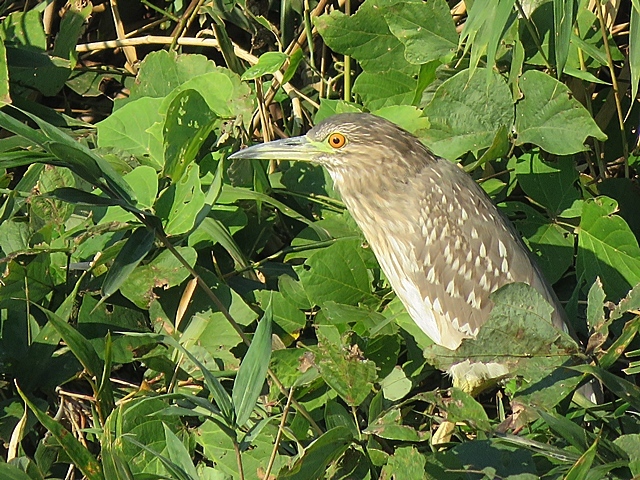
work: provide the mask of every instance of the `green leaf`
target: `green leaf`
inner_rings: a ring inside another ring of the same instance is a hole
[[[153,289],[160,288],[167,289],[181,284],[189,275],[183,264],[168,250],[164,250],[148,264],[134,268],[120,285],[120,292],[140,308],[147,310],[157,295]],[[192,247],[175,247],[176,251],[186,260],[189,265],[194,266],[198,255]]]
[[[47,122],[28,112],[11,107],[26,115],[39,126],[40,130],[33,129],[15,119],[3,111],[0,111],[0,126],[14,133],[30,140],[46,149],[58,159],[51,163],[69,168],[82,178],[115,198],[118,198],[132,206],[136,203],[135,196],[128,185],[106,160],[82,144]],[[47,159],[35,157],[35,161],[47,161]]]
[[[396,480],[409,480],[425,478],[425,468],[427,460],[423,454],[419,452],[415,446],[404,446],[395,449],[394,453],[389,458],[382,470],[382,478],[393,478]]]
[[[449,7],[444,0],[435,0],[428,2],[413,0],[396,2],[392,1],[379,1],[382,7],[382,13],[392,34],[405,45],[404,56],[408,62],[419,65],[448,56],[455,52],[457,45],[458,37]]]
[[[199,213],[205,205],[205,195],[202,190],[199,175],[199,166],[195,163],[191,163],[187,168],[185,173],[180,180],[174,183],[162,192],[156,204],[156,214],[162,219],[165,224],[164,230],[169,235],[179,235],[189,232],[194,226]]]
[[[467,20],[464,25],[459,41],[459,46],[465,45],[464,51],[465,55],[471,48],[470,67],[469,76],[475,76],[477,67],[482,57],[486,55],[488,69],[486,71],[488,77],[488,72],[494,69],[496,55],[501,40],[515,19],[513,12],[514,0],[499,1],[487,0],[476,0],[470,6]]]
[[[296,269],[307,297],[315,305],[321,305],[328,300],[349,305],[355,305],[360,302],[372,302],[374,298],[371,293],[368,269],[359,239],[340,240],[327,248],[315,251],[306,261],[303,267]]]
[[[629,35],[629,63],[631,75],[631,87],[632,89],[631,98],[636,98],[640,81],[640,4],[637,2],[632,2]]]
[[[237,425],[242,426],[247,422],[251,415],[261,392],[265,381],[271,355],[272,308],[270,301],[266,307],[263,317],[259,323],[249,348],[241,364],[233,386],[232,397],[236,417]]]
[[[349,406],[359,406],[372,390],[373,383],[377,378],[376,366],[374,362],[365,359],[357,345],[347,346],[332,343],[330,339],[324,337],[318,332],[319,340],[315,362],[323,379]]]
[[[574,28],[575,13],[577,6],[575,0],[553,0],[554,20],[554,40],[556,75],[559,80],[561,78],[569,53],[570,43]]]
[[[516,104],[516,145],[523,145],[527,143],[538,145],[546,151],[558,155],[567,155],[586,150],[585,142],[590,136],[602,141],[606,140],[607,136],[602,132],[588,112],[572,95],[570,91],[566,86],[550,76],[542,72],[534,70],[529,70],[522,75],[519,84],[524,98]]]
[[[513,124],[514,112],[511,93],[506,83],[498,73],[492,71],[488,73],[486,69],[479,69],[470,79],[468,69],[460,72],[440,85],[436,91],[431,102],[424,108],[424,116],[430,121],[430,128],[416,132],[436,155],[452,160],[469,151],[475,152],[491,146],[498,130],[504,126],[508,128]]]
[[[163,121],[163,116],[159,110],[164,99],[146,97],[131,101],[121,108],[115,111],[104,120],[96,124],[98,146],[105,148],[117,148],[125,151],[137,157],[143,164],[151,166],[156,170],[161,170],[164,164],[162,139],[157,136],[151,128],[155,124]]]
[[[32,480],[32,477],[31,477],[17,467],[13,465],[5,463],[0,463],[0,476],[5,480]]]
[[[84,29],[92,10],[91,6],[81,3],[79,4],[70,4],[64,13],[60,24],[59,31],[54,44],[53,55],[70,60],[74,60],[76,56],[75,48],[78,42],[78,40]],[[72,62],[74,67],[76,62]]]
[[[130,236],[116,257],[113,264],[109,270],[108,270],[102,285],[101,292],[102,298],[105,299],[115,293],[129,277],[136,267],[144,258],[148,254],[152,247],[155,239],[155,233],[145,227],[139,227]]]
[[[283,468],[278,476],[279,480],[304,480],[320,478],[324,475],[329,464],[341,457],[353,440],[349,428],[342,426],[338,426],[326,432],[304,449],[303,453],[291,467]]]
[[[117,111],[124,105],[137,99],[146,97],[155,98],[161,98],[165,97],[189,80],[193,78],[215,70],[216,66],[214,62],[208,59],[203,55],[181,55],[172,50],[159,50],[148,54],[141,63],[135,83],[132,84],[129,98],[116,100],[113,108]]]
[[[552,284],[558,281],[572,265],[574,260],[574,235],[553,220],[541,214],[535,209],[528,205],[518,202],[509,202],[500,210],[514,218],[514,223],[518,230],[523,236],[526,244],[532,252],[537,264],[541,269],[547,281]]]
[[[551,316],[553,309],[535,289],[523,283],[507,284],[491,295],[494,306],[488,320],[480,329],[476,338],[463,340],[461,345],[454,351],[435,345],[428,347],[425,351],[425,357],[432,364],[442,370],[449,370],[453,364],[462,369],[462,384],[456,385],[468,392],[474,392],[476,388],[481,389],[491,383],[493,378],[506,375],[523,377],[525,387],[541,380],[557,367],[569,361],[572,355],[577,355],[581,349],[568,334],[558,330],[551,324]],[[489,364],[490,369],[482,365]]]
[[[104,362],[101,361],[91,343],[74,328],[51,311],[40,307],[43,312],[73,353],[83,366],[90,376],[97,378],[99,384],[102,378]]]
[[[375,435],[385,439],[412,442],[418,442],[423,441],[429,438],[427,432],[420,432],[408,425],[403,424],[402,412],[397,408],[392,408],[383,416],[370,423],[363,433]]]
[[[587,314],[587,322],[590,330],[594,330],[605,321],[605,309],[604,311],[606,295],[600,280],[597,276],[589,291],[587,299],[588,300],[586,316]]]
[[[51,433],[74,464],[89,480],[104,480],[101,467],[95,458],[86,447],[81,444],[72,434],[44,412],[37,407],[22,391],[18,386],[18,392],[25,402],[36,416],[42,425]]]
[[[577,261],[577,278],[583,278],[588,285],[592,284],[596,277],[600,277],[605,291],[610,300],[616,301],[628,292],[630,287],[640,283],[640,248],[637,240],[624,220],[614,213],[617,209],[617,203],[613,200],[603,196],[585,201],[579,229]]]
[[[396,365],[389,374],[380,381],[380,386],[381,384],[383,394],[385,399],[393,402],[401,400],[407,396],[413,387],[413,383],[408,379],[406,374],[402,368]]]
[[[284,64],[288,57],[286,54],[279,52],[266,52],[259,57],[259,62],[248,69],[242,74],[241,79],[245,81],[255,79],[267,74],[273,74],[279,70]]]
[[[199,478],[190,455],[184,444],[167,426],[163,424],[168,454],[168,459],[174,464],[178,466],[181,470],[187,474],[187,478],[194,480]]]
[[[384,2],[369,1],[363,3],[354,15],[348,16],[336,10],[327,15],[314,18],[314,23],[326,44],[334,51],[351,56],[357,60],[365,72],[378,73],[389,71],[403,71],[410,67],[412,71],[418,71],[415,67],[409,65],[404,56],[405,47],[391,32],[384,17],[380,13],[380,7],[385,7]]]
[[[561,158],[554,161],[544,160],[540,154],[529,153],[519,157],[516,166],[516,175],[519,185],[533,201],[545,207],[554,216],[561,215],[563,211],[572,208],[574,204],[580,200],[580,193],[576,186],[579,176],[572,158]]]
[[[598,439],[596,439],[593,443],[582,455],[565,476],[565,480],[581,480],[587,477],[587,474],[590,472],[597,453]]]
[[[195,90],[188,89],[180,92],[172,101],[168,108],[163,128],[164,156],[164,174],[176,182],[181,179],[186,169],[196,158],[197,154],[213,128],[218,117],[211,111],[203,97]]]
[[[7,63],[7,53],[3,38],[0,38],[0,107],[1,107],[12,102],[9,90],[9,73]]]

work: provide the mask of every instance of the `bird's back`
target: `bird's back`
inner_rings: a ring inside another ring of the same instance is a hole
[[[447,160],[435,157],[424,148],[430,159],[404,176],[386,176],[377,171],[362,172],[359,181],[341,182],[340,176],[334,178],[348,208],[364,233],[392,287],[418,325],[436,343],[451,349],[457,348],[463,339],[475,336],[488,317],[492,307],[488,295],[507,283],[524,282],[538,290],[555,309],[554,324],[560,328],[566,328],[562,308],[512,226],[472,178]],[[351,191],[359,188],[367,191]]]

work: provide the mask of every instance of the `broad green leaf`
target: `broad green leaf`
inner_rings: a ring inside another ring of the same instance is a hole
[[[350,406],[359,406],[372,390],[373,383],[377,380],[376,365],[371,360],[366,360],[357,345],[349,346],[340,344],[333,344],[330,339],[322,337],[318,332],[319,340],[318,347],[315,354],[315,363],[324,381]]]
[[[572,265],[574,260],[574,235],[568,230],[530,206],[519,202],[508,202],[501,210],[514,218],[514,223],[518,230],[523,236],[526,244],[531,251],[537,264],[541,269],[547,281],[552,284],[558,281]]]
[[[120,285],[120,292],[140,308],[149,309],[151,302],[157,297],[153,289],[160,288],[167,289],[181,284],[190,274],[170,250],[164,250],[148,264],[139,266],[131,271]],[[191,266],[195,265],[197,254],[192,247],[175,247],[176,250]]]
[[[278,478],[282,480],[306,480],[314,478],[321,478],[324,474],[328,466],[342,456],[352,441],[352,436],[350,431],[347,427],[339,426],[329,430],[310,444],[294,464],[286,469],[280,472]]]
[[[636,433],[631,434],[625,434],[613,440],[614,444],[626,452],[629,457],[629,468],[631,471],[632,475],[636,476],[640,474],[640,434]]]
[[[164,414],[164,410],[169,406],[166,400],[156,397],[139,397],[121,402],[108,418],[103,430],[101,443],[108,445],[123,458],[128,462],[128,469],[137,477],[144,473],[167,476],[169,468],[158,458],[158,454],[166,456],[168,452],[164,432],[165,426],[169,427],[174,433],[182,430],[182,424],[179,418]],[[136,440],[138,445],[125,441],[124,437]]]
[[[165,97],[160,108],[161,112],[166,112],[176,96],[182,92],[191,89],[197,91],[204,99],[210,110],[219,117],[232,118],[241,117],[245,123],[249,122],[253,109],[253,99],[249,86],[240,80],[240,77],[229,70],[221,67],[215,67],[213,71],[188,79]]]
[[[365,253],[361,247],[361,241],[358,239],[340,240],[327,248],[319,250],[310,255],[303,266],[296,269],[305,292],[312,304],[319,305],[328,300],[349,305],[355,305],[360,302],[370,303],[375,299],[371,293],[368,269],[364,257]]]
[[[209,462],[215,462],[217,470],[233,479],[240,478],[234,445],[229,433],[224,431],[220,426],[211,421],[205,421],[202,425],[195,429],[195,440],[203,449],[203,455]],[[275,429],[265,428],[260,433],[252,442],[250,448],[241,452],[244,472],[248,476],[246,472],[265,471],[273,448],[275,433]],[[277,472],[283,462],[283,455],[277,455],[273,470],[273,473]]]
[[[182,91],[174,97],[168,108],[163,128],[164,156],[164,168],[163,173],[175,182],[181,179],[186,169],[196,158],[197,154],[213,128],[217,117],[209,108],[203,97],[197,91],[188,89]]]
[[[74,464],[89,480],[104,480],[101,467],[95,458],[86,447],[81,444],[72,434],[56,421],[50,417],[43,411],[38,408],[34,402],[33,402],[17,387],[20,395],[44,427],[51,433]]]
[[[451,389],[451,402],[446,404],[445,408],[447,412],[447,420],[453,422],[462,422],[467,423],[472,428],[489,432],[492,428],[488,417],[482,405],[469,394],[457,388]]]
[[[451,15],[449,7],[444,0],[435,0],[428,2],[414,0],[404,1],[380,1],[382,13],[392,34],[405,45],[404,55],[408,62],[419,65],[448,56],[455,52],[457,46],[458,36]]]
[[[250,67],[242,74],[241,79],[244,80],[252,80],[261,77],[266,74],[273,74],[279,70],[284,64],[288,57],[286,54],[279,52],[266,52],[259,57],[258,63]]]
[[[203,55],[181,55],[172,50],[159,50],[148,54],[141,63],[136,81],[132,86],[129,98],[116,100],[114,104],[114,110],[116,111],[126,104],[143,97],[162,98],[166,96],[189,80],[193,78],[215,70],[216,66],[214,62],[208,59]]]
[[[391,71],[371,73],[365,71],[360,74],[356,80],[353,87],[354,92],[361,96],[364,106],[371,110],[380,109],[384,107],[398,105],[407,105],[412,103],[416,93],[416,79],[413,75],[402,71],[390,70]]]
[[[49,55],[45,52],[30,48],[17,48],[6,44],[6,58],[10,76],[11,83],[22,85],[36,90],[46,96],[54,96],[58,94],[71,74],[71,63],[69,60]]]
[[[403,424],[402,412],[397,408],[393,408],[381,417],[377,418],[374,422],[369,424],[363,433],[372,434],[388,440],[393,440],[413,442],[419,442],[428,439],[427,432],[420,432],[408,425]]]
[[[424,108],[424,116],[430,121],[430,128],[416,132],[435,154],[453,160],[468,151],[474,152],[491,146],[498,130],[504,127],[510,128],[515,118],[511,93],[506,83],[498,73],[493,72],[489,73],[484,69],[478,69],[471,79],[466,69],[442,83],[436,91],[431,102]]]
[[[385,399],[394,402],[401,400],[407,396],[413,387],[412,381],[408,379],[406,374],[400,366],[395,366],[389,375],[383,378],[380,382],[383,394]]]
[[[152,457],[158,460],[165,468],[167,472],[171,474],[171,478],[178,480],[196,480],[197,477],[192,477],[184,470],[170,459],[156,450],[136,440],[134,436],[123,436],[123,440],[134,445],[147,453]],[[167,427],[163,425],[165,432]]]
[[[353,16],[347,16],[336,10],[329,15],[314,18],[314,22],[327,45],[334,51],[351,56],[359,62],[363,70],[354,83],[353,91],[361,96],[365,105],[371,110],[390,105],[410,104],[416,96],[417,80],[420,66],[410,64],[405,58],[405,47],[391,32],[382,13],[388,6],[385,1],[367,0]]]
[[[580,193],[576,187],[579,177],[572,158],[562,158],[552,161],[544,160],[540,154],[528,153],[519,158],[516,164],[516,175],[519,185],[532,200],[548,209],[552,216],[561,215],[563,211],[573,207],[576,202],[580,200]]]
[[[32,478],[23,471],[16,466],[6,463],[0,463],[0,476],[5,480],[32,480]]]
[[[396,332],[392,326],[392,322],[388,320],[385,316],[362,306],[358,307],[350,305],[339,304],[330,300],[322,303],[322,310],[330,324],[340,326],[340,331],[352,330],[362,337],[373,337],[381,334],[394,335]]]
[[[414,106],[406,105],[396,105],[382,108],[371,112],[373,114],[384,118],[394,123],[404,129],[412,133],[429,127],[429,123],[427,119],[422,116],[422,111]]]
[[[404,71],[408,69],[417,73],[416,67],[409,65],[404,56],[405,47],[390,31],[384,16],[380,14],[380,6],[384,7],[384,3],[369,0],[362,4],[355,14],[351,16],[346,16],[337,9],[329,14],[314,18],[314,23],[326,44],[333,50],[342,54],[351,56],[357,60],[365,72],[372,73],[380,73],[390,71]]]
[[[476,338],[464,340],[458,349],[454,351],[435,345],[425,349],[425,356],[429,362],[438,368],[445,371],[455,364],[466,365],[472,371],[486,371],[478,362],[500,365],[500,369],[488,369],[486,374],[471,374],[463,379],[468,382],[478,381],[478,385],[464,385],[465,391],[472,391],[476,388],[481,388],[493,378],[493,372],[506,370],[510,376],[516,375],[524,380],[523,387],[533,384],[541,380],[557,367],[571,360],[572,356],[578,354],[580,350],[575,341],[566,333],[556,329],[551,323],[551,316],[553,309],[534,288],[522,283],[515,283],[504,286],[491,295],[494,306],[488,320],[480,329]]]
[[[394,453],[389,458],[382,470],[382,478],[393,478],[396,480],[408,480],[425,478],[425,468],[427,460],[424,454],[420,453],[415,446],[404,446],[395,449]]]
[[[4,41],[38,50],[45,51],[47,48],[47,39],[40,12],[35,8],[25,12],[15,11],[7,15],[0,24],[0,36]]]
[[[618,204],[613,200],[602,196],[585,202],[579,228],[577,262],[576,268],[578,277],[582,277],[588,285],[592,284],[596,277],[600,277],[605,291],[610,300],[616,301],[628,292],[630,287],[640,283],[640,250],[637,240],[624,220],[615,213]]]
[[[324,419],[328,430],[341,426],[349,428],[353,436],[357,437],[358,433],[358,429],[354,422],[352,414],[340,403],[337,400],[333,399],[327,403],[324,413]]]
[[[236,416],[237,426],[243,426],[249,420],[265,382],[271,354],[272,309],[270,301],[265,308],[265,312],[259,323],[249,348],[241,364],[233,386],[232,399]]]
[[[264,290],[261,292],[256,292],[261,305],[267,305],[271,297],[271,305],[273,313],[273,322],[285,332],[295,337],[306,325],[306,315],[293,303],[280,292],[275,292]]]
[[[150,129],[155,123],[164,121],[160,111],[160,106],[163,100],[158,98],[145,97],[130,102],[110,115],[104,120],[96,124],[98,142],[98,146],[105,148],[118,148],[130,153],[140,159],[143,164],[151,166],[156,170],[161,170],[164,164],[163,157],[163,144],[162,139],[157,137]]]
[[[101,293],[103,300],[116,292],[128,278],[137,266],[151,250],[155,239],[155,233],[145,227],[139,227],[130,236],[116,257],[111,267],[108,271],[102,284]]]
[[[188,232],[194,227],[198,215],[205,204],[205,194],[202,190],[199,175],[199,167],[195,162],[188,166],[186,171],[180,180],[172,184],[162,192],[156,203],[156,213],[162,220],[165,225],[164,230],[169,235],[180,235]]]
[[[588,137],[594,137],[599,140],[603,141],[608,138],[600,129],[588,112],[572,95],[570,91],[566,86],[550,76],[542,72],[534,70],[529,70],[522,75],[519,84],[524,98],[516,104],[516,145],[523,145],[527,143],[538,145],[546,151],[558,155],[567,155],[586,150],[585,143]]]
[[[606,295],[600,280],[597,276],[589,291],[587,299],[588,301],[586,314],[587,316],[587,320],[590,330],[592,330],[602,325],[605,320],[605,309],[604,311]]]
[[[62,16],[59,33],[56,37],[53,51],[53,55],[73,61],[71,66],[75,67],[76,61],[76,55],[75,48],[82,33],[85,27],[85,23],[91,15],[92,9],[90,5],[82,3],[77,4],[70,4]]]

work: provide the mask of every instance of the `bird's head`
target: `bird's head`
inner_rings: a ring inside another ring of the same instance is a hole
[[[404,167],[412,171],[422,168],[425,162],[434,158],[414,136],[387,120],[370,114],[359,113],[336,114],[322,121],[303,136],[279,140],[253,146],[235,153],[229,158],[236,159],[271,159],[305,161],[325,166],[330,172],[357,173],[381,167],[398,169]]]

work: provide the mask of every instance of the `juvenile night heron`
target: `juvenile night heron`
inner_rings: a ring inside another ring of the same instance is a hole
[[[554,307],[553,322],[557,328],[567,330],[564,315],[556,297],[532,259],[516,232],[474,180],[450,161],[435,156],[414,136],[390,122],[371,114],[339,114],[319,123],[304,136],[275,141],[251,147],[234,154],[230,158],[275,159],[306,161],[324,166],[328,171],[347,208],[363,232],[390,284],[414,321],[436,344],[455,350],[465,338],[474,337],[489,315],[492,305],[489,295],[503,285],[514,282],[524,282],[535,288]],[[461,371],[451,370],[454,380],[469,374],[469,365],[461,366]],[[474,371],[474,377],[493,376],[490,372]]]

